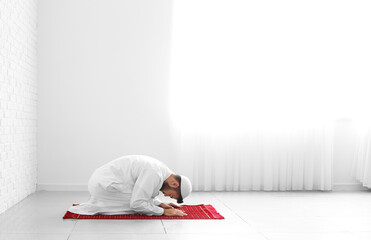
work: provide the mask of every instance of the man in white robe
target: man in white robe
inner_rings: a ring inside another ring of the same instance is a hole
[[[171,203],[162,203],[157,197],[160,190],[165,195],[177,200],[178,203],[182,203],[184,198],[190,194],[192,189],[190,180],[185,176],[175,174],[163,163],[153,158],[142,155],[132,155],[121,157],[111,161],[95,170],[90,179],[88,184],[88,188],[90,195],[89,201],[72,207],[67,211],[79,214],[87,215],[104,214],[110,215],[123,214],[136,214],[162,216],[160,215],[171,216],[184,216],[187,214],[178,209],[178,205]]]

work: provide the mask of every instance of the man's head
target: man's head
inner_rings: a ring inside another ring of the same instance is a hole
[[[186,177],[182,175],[179,175],[173,174],[164,181],[163,185],[160,190],[164,193],[163,194],[177,200],[177,203],[183,203],[183,198],[187,197],[191,192],[192,188],[190,180]]]

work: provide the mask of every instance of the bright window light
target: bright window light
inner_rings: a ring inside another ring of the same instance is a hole
[[[338,118],[347,118],[368,119],[370,115],[371,96],[368,85],[371,81],[370,67],[371,63],[371,23],[369,8],[362,7],[365,1],[253,1],[231,0],[175,0],[173,6],[170,98],[171,119],[174,124],[186,131],[240,132],[261,126],[284,130],[332,121]]]

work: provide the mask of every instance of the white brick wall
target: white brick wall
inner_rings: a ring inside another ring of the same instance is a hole
[[[37,27],[37,0],[0,0],[0,213],[14,205],[36,190],[37,171],[36,142],[37,98],[37,57],[36,53],[37,47],[36,35]]]

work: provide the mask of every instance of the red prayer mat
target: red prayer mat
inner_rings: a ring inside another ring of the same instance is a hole
[[[224,219],[224,217],[218,213],[212,205],[206,205],[202,204],[200,205],[182,205],[179,209],[184,211],[188,215],[181,217],[155,216],[149,216],[136,214],[130,215],[83,215],[72,213],[68,211],[66,213],[63,217],[63,219]]]

